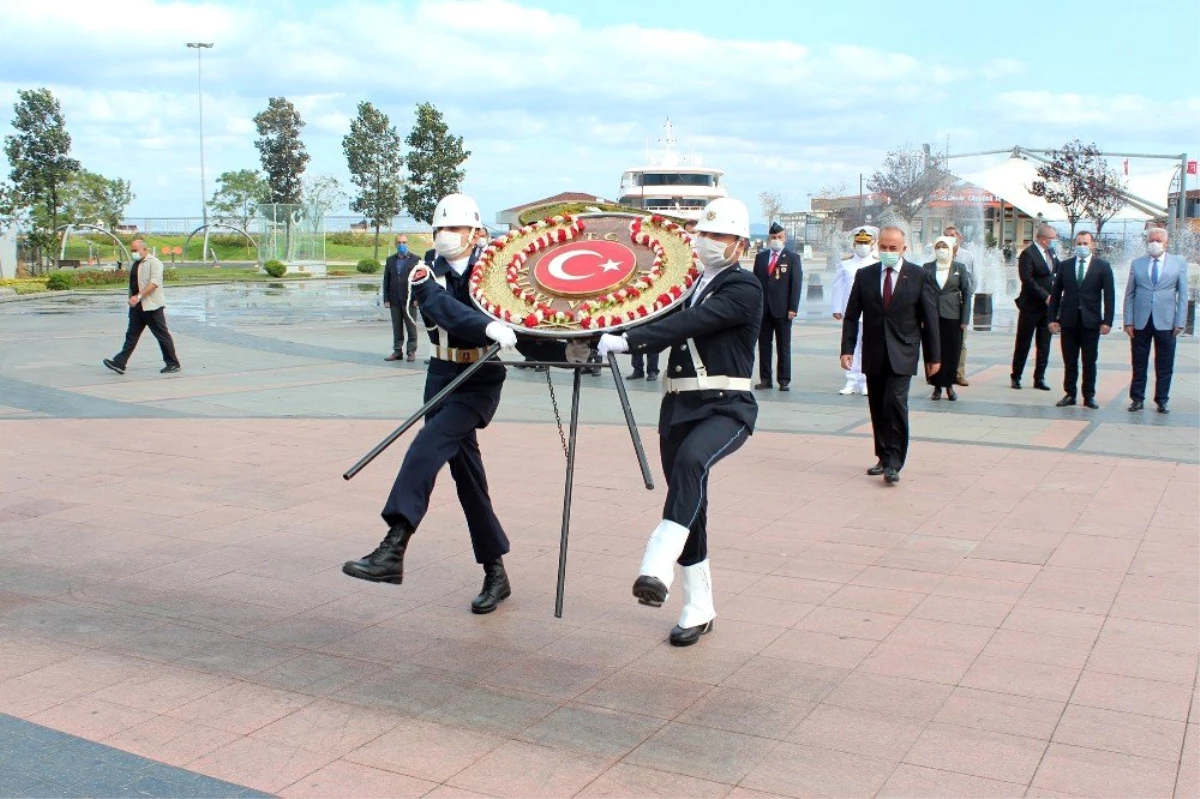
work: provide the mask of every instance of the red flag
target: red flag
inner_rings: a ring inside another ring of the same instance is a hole
[[[1123,174],[1128,176],[1129,172],[1129,162],[1126,158],[1123,162]]]
[[[1187,161],[1187,174],[1196,175],[1197,173],[1197,161],[1193,160]]]

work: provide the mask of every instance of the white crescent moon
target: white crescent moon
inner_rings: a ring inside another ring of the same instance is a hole
[[[584,250],[574,250],[554,257],[548,264],[547,270],[551,276],[557,279],[566,281],[586,279],[589,276],[577,276],[568,274],[564,268],[568,260],[576,255],[589,254],[597,257],[601,257],[600,253],[594,251]]]

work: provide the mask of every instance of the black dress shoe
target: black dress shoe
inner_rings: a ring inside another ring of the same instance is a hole
[[[785,382],[781,382],[779,385],[779,391],[785,392],[790,391],[790,387],[789,383]]]
[[[1157,409],[1158,413],[1163,414],[1167,414],[1170,412],[1168,407],[1166,403],[1157,403]]]
[[[1022,387],[1019,378],[1010,378],[1010,387],[1013,389],[1020,390]]]
[[[477,614],[485,614],[493,612],[499,603],[511,595],[511,588],[501,558],[483,565],[485,576],[481,592],[471,601],[471,612]]]
[[[671,630],[669,638],[670,644],[674,646],[689,646],[695,644],[701,636],[712,631],[715,623],[711,620],[706,623],[694,627],[684,628],[677,625]]]
[[[760,382],[753,387],[757,390],[764,390],[772,388],[772,383],[770,380],[766,380]]]
[[[660,373],[657,371],[651,371],[646,373],[646,381],[654,381],[658,378]]]
[[[900,479],[898,470],[891,468],[884,469],[884,478],[886,483],[891,484],[899,483]]]
[[[933,391],[931,397],[931,401],[937,401],[941,400],[942,394],[942,389],[939,387],[935,387]]]
[[[1094,398],[1090,397],[1085,397],[1083,404],[1084,406],[1090,409],[1098,409],[1100,406],[1095,402]]]
[[[159,371],[160,373],[165,374],[177,373],[181,370],[181,366],[178,364],[169,364]]]
[[[404,555],[408,541],[415,531],[406,521],[392,526],[379,546],[371,553],[358,560],[346,562],[343,566],[343,573],[356,578],[370,581],[397,584],[402,583],[403,575]]]
[[[113,360],[109,359],[103,359],[103,365],[115,372],[122,375],[126,372],[126,368],[117,363]]]
[[[1051,387],[1043,381],[1035,381],[1034,385],[1034,389],[1045,391],[1052,391]]]
[[[867,469],[866,474],[872,476],[877,476],[881,475],[885,472],[885,468],[880,460],[873,466]]]
[[[1076,405],[1076,398],[1071,395],[1066,395],[1056,403],[1056,407],[1063,407],[1072,406]]]
[[[950,401],[957,401],[957,395],[953,387],[947,387],[947,399]]]
[[[1130,404],[1127,410],[1130,412],[1135,412],[1144,410],[1144,402],[1139,400],[1133,400]]]
[[[647,605],[653,607],[661,607],[667,596],[668,590],[665,584],[656,578],[641,574],[635,581],[633,588],[633,594],[638,600],[639,604]]]
[[[635,370],[625,377],[626,380],[641,380],[645,378],[645,373],[640,370]]]

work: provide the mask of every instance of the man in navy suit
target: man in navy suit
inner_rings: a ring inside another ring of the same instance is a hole
[[[1056,273],[1052,286],[1049,312],[1051,333],[1061,333],[1061,347],[1064,363],[1064,397],[1056,403],[1058,407],[1075,406],[1080,357],[1082,352],[1082,390],[1085,408],[1099,409],[1095,400],[1099,336],[1110,333],[1114,315],[1115,289],[1111,264],[1095,255],[1095,236],[1089,231],[1080,231],[1074,239],[1074,257],[1062,263]]]
[[[1034,372],[1034,388],[1047,391],[1051,390],[1045,381],[1051,340],[1047,307],[1057,263],[1054,253],[1058,233],[1053,226],[1043,223],[1036,232],[1034,242],[1022,251],[1018,260],[1018,271],[1021,287],[1016,303],[1019,311],[1010,379],[1012,389],[1020,389],[1023,372],[1032,343],[1036,340],[1036,350]]]
[[[1131,265],[1125,295],[1123,317],[1125,333],[1131,338],[1132,374],[1129,412],[1141,411],[1144,406],[1148,361],[1152,342],[1155,350],[1155,390],[1153,399],[1160,413],[1168,413],[1168,403],[1177,338],[1185,329],[1187,306],[1187,261],[1180,255],[1166,253],[1168,238],[1166,229],[1156,228],[1147,233],[1147,255],[1133,260]]]
[[[753,271],[764,291],[763,316],[758,339],[758,351],[760,380],[755,389],[769,389],[772,385],[772,356],[773,342],[778,354],[777,368],[780,391],[788,391],[791,378],[791,325],[797,314],[801,293],[803,273],[800,256],[786,247],[786,231],[777,221],[769,227],[768,249],[756,254]]]
[[[938,331],[938,309],[933,280],[922,267],[902,259],[906,248],[904,231],[891,225],[880,230],[878,242],[880,262],[859,269],[855,276],[843,321],[841,363],[843,370],[849,369],[858,338],[860,315],[862,319],[862,371],[866,377],[877,464],[866,471],[870,475],[883,475],[887,484],[897,483],[906,459],[909,438],[908,395],[912,376],[917,373],[920,345],[924,344],[927,378],[937,373],[942,359]],[[957,366],[958,353],[947,353],[948,369]]]

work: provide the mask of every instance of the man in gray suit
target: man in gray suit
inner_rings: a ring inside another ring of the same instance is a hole
[[[1144,407],[1148,361],[1152,341],[1155,349],[1155,392],[1153,398],[1159,413],[1168,413],[1168,403],[1177,338],[1185,328],[1187,307],[1187,264],[1184,256],[1165,253],[1168,240],[1167,230],[1156,228],[1147,234],[1147,255],[1134,259],[1131,265],[1124,300],[1124,330],[1131,340],[1132,374],[1129,412],[1141,411]]]

